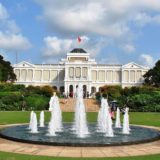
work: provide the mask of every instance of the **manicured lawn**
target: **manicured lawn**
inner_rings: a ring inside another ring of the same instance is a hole
[[[154,126],[160,126],[160,113],[147,113],[133,112],[128,114],[130,114],[130,123],[135,124],[145,125]],[[0,124],[5,124],[24,123],[28,123],[29,121],[30,112],[23,112],[19,111],[5,112],[1,111],[0,114]],[[0,152],[0,160],[37,160],[41,159],[46,160],[64,160],[73,159],[78,160],[83,159],[81,158],[58,158],[39,156],[35,156],[25,155],[10,153]],[[83,158],[85,160],[98,160],[96,159],[103,160],[159,160],[160,158],[160,154],[156,155],[140,156],[133,157],[111,158]],[[70,112],[66,112],[64,113],[63,114],[63,121],[65,122],[69,122],[73,121],[74,115],[74,113]],[[97,117],[97,113],[87,113],[87,118],[89,122],[96,122]],[[45,117],[46,121],[49,121],[50,116],[50,112],[45,112]],[[39,119],[39,112],[37,112],[37,115]]]
[[[147,125],[152,126],[160,126],[160,113],[140,112],[133,112],[128,114],[130,114],[130,123],[133,124]],[[29,121],[30,112],[23,112],[19,111],[5,112],[1,111],[0,114],[0,124],[6,124],[23,123],[28,123]],[[70,112],[64,112],[63,115],[63,121],[65,122],[69,122],[73,121],[74,115],[74,113]],[[89,122],[96,122],[97,118],[97,113],[93,113],[89,112],[91,113],[87,113],[87,118]],[[49,121],[50,116],[50,112],[45,112],[45,115],[46,121]],[[39,112],[37,112],[37,115],[39,119]]]
[[[42,160],[40,159],[45,160],[82,160],[80,159],[87,160],[98,160],[96,159],[101,160],[159,160],[160,158],[160,154],[156,155],[142,156],[130,157],[126,157],[110,158],[57,158],[51,157],[39,156],[23,155],[19,154],[11,153],[0,152],[0,160]]]

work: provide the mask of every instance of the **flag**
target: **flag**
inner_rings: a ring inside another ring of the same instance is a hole
[[[80,43],[82,39],[81,38],[79,35],[77,39],[78,43]]]

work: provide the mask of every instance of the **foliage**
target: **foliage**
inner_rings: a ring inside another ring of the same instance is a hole
[[[102,96],[103,97],[107,97],[108,96],[109,101],[116,100],[117,100],[118,105],[120,108],[127,104],[128,108],[129,106],[131,111],[143,111],[147,112],[149,111],[153,112],[154,111],[158,111],[159,113],[160,95],[160,88],[157,88],[153,86],[147,86],[133,87],[127,88],[127,87],[123,89],[119,86],[105,86],[101,88],[100,92],[97,92],[96,95],[97,100],[100,100]]]
[[[7,111],[12,110],[22,110],[22,107],[23,99],[21,95],[16,93],[12,93],[10,94],[4,95],[0,97],[0,110],[9,110]]]
[[[49,98],[47,97],[42,96],[38,95],[30,95],[32,96],[28,96],[24,98],[24,100],[26,103],[26,110],[44,110],[48,109]]]
[[[56,95],[59,95],[57,91],[58,90],[55,90],[50,86],[45,85],[47,86],[35,86],[29,85],[31,86],[26,87],[25,91],[25,95],[36,94],[43,95],[49,97],[50,97],[54,94],[52,93],[55,92],[58,94]]]
[[[100,94],[97,93],[96,96],[108,97],[109,100],[113,100],[118,98],[121,94],[121,90],[122,90],[121,86],[118,85],[114,86],[111,85],[111,86],[106,85],[100,88]]]
[[[25,86],[23,85],[17,85],[10,83],[0,83],[0,110],[8,110],[6,111],[12,110],[16,111],[17,110],[33,110],[31,109],[37,110],[41,110],[48,109],[48,105],[50,97],[53,95],[54,90],[52,87],[48,86],[41,86],[43,87],[37,86],[29,86],[25,88]]]
[[[14,73],[13,68],[10,63],[9,61],[6,61],[2,58],[4,57],[0,55],[0,81],[2,82],[11,81],[12,82],[16,80],[16,75]]]
[[[160,60],[158,60],[153,68],[148,71],[143,77],[144,77],[144,80],[145,84],[157,87],[160,87]]]
[[[0,89],[1,93],[3,91],[7,92],[6,91],[12,92],[10,91],[23,91],[25,89],[25,85],[21,84],[5,83],[0,83]]]

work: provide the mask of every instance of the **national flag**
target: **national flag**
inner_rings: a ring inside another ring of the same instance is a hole
[[[82,40],[80,36],[79,35],[77,39],[77,40],[79,44]]]

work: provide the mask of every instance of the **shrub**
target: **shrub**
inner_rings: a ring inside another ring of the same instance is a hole
[[[20,84],[6,83],[0,83],[0,89],[1,93],[3,91],[10,91],[8,92],[13,91],[23,91],[25,89],[25,85]]]
[[[23,96],[22,98],[21,94],[17,94],[11,93],[9,94],[5,96],[5,95],[0,97],[0,103],[1,101],[0,105],[0,109],[3,110],[22,110],[22,105],[21,105],[23,100]]]
[[[49,97],[51,97],[53,95],[54,89],[52,87],[48,86],[42,86],[41,89],[41,93],[46,96]]]
[[[37,94],[42,95],[49,97],[50,97],[54,94],[52,93],[55,92],[58,94],[56,95],[59,95],[57,91],[58,90],[54,90],[51,86],[46,86],[48,85],[44,86],[40,87],[41,86],[31,86],[31,85],[27,87],[25,91],[25,95]]]
[[[37,95],[30,95],[32,96],[28,96],[24,98],[24,99],[26,103],[26,110],[43,110],[48,109],[49,99],[49,98],[43,96]]]
[[[117,85],[114,86],[110,85],[111,86],[106,85],[106,86],[101,87],[100,92],[101,92],[103,97],[103,94],[106,98],[108,94],[108,96],[109,100],[113,100],[116,99],[121,96],[121,90],[122,90],[121,86]]]

